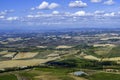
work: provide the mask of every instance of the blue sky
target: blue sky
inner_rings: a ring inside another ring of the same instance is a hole
[[[22,28],[28,27],[29,28],[33,28],[37,27],[44,28],[45,26],[49,28],[52,27],[91,27],[120,27],[120,0],[10,0],[0,0],[0,28]]]

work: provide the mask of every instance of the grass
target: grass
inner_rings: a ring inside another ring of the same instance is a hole
[[[59,78],[62,80],[75,80],[71,77],[67,76],[63,76]]]
[[[95,53],[100,56],[108,57],[109,53],[112,49],[114,47],[108,46],[104,46],[106,47],[99,47],[95,48]]]
[[[102,73],[97,73],[92,75],[88,77],[88,80],[120,80],[120,74],[116,74],[108,73],[104,73],[100,72]]]
[[[75,58],[70,58],[62,60],[55,61],[51,61],[47,63],[49,66],[52,66],[64,68],[77,68],[75,69],[79,68],[90,69],[92,68],[93,69],[97,68],[97,66],[100,66],[96,64],[99,63],[99,62],[92,60],[81,59],[79,58],[73,57]]]
[[[22,76],[31,77],[31,78],[37,75],[39,75],[34,73],[28,72],[21,72],[23,73],[18,73]]]
[[[108,57],[120,57],[120,46],[117,46],[113,48],[110,52],[110,56]]]
[[[44,76],[44,80],[48,80],[52,78],[52,80],[56,79],[54,80],[58,79],[56,80],[75,80],[71,77],[70,77],[69,73],[73,72],[73,69],[69,69],[65,68],[66,69],[62,68],[56,68],[51,67],[47,68],[33,68],[35,69],[28,71],[24,71],[18,72],[16,73],[23,77],[28,79],[35,80],[39,80],[42,78],[38,78]],[[37,78],[35,77],[40,76]],[[43,80],[43,78],[41,79]]]
[[[36,68],[35,70],[44,72],[48,73],[49,71],[49,75],[55,76],[59,78],[57,79],[64,80],[75,80],[73,78],[68,75],[68,73],[70,73],[74,71],[74,69],[64,68]]]
[[[17,80],[17,77],[15,75],[11,74],[6,74],[4,75],[0,75],[0,80]]]
[[[28,79],[33,80],[34,80],[34,77],[40,75],[33,72],[20,72],[19,75]]]
[[[103,56],[107,58],[120,57],[120,46],[113,47],[111,46],[106,46],[104,47],[99,47],[95,48],[95,53],[98,55]]]
[[[65,68],[36,68],[35,70],[39,71],[48,72],[49,72],[53,75],[57,75],[58,76],[62,75],[66,75],[74,70],[67,68],[69,69]]]
[[[45,51],[40,52],[33,58],[40,59],[46,59],[48,57],[46,56],[54,52],[53,50],[47,50]]]

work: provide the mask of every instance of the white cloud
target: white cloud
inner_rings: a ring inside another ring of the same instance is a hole
[[[80,0],[78,1],[70,2],[69,5],[69,7],[75,8],[79,7],[77,8],[82,8],[87,6],[87,3],[85,3]]]
[[[112,13],[105,13],[104,16],[108,16],[111,17],[115,16],[115,12],[110,12]]]
[[[27,15],[28,18],[33,18],[35,16],[31,15]]]
[[[6,14],[11,13],[15,11],[13,10],[3,10],[5,11],[0,11],[0,15],[8,15]]]
[[[34,6],[32,9],[31,7],[31,10],[35,10]]]
[[[0,16],[0,20],[1,19],[5,18],[5,16]]]
[[[59,11],[53,11],[52,14],[54,15],[58,15],[59,13]]]
[[[103,3],[107,5],[112,5],[116,3],[112,0],[108,0]]]
[[[43,1],[38,7],[38,9],[47,9],[49,5],[49,3],[45,1]]]
[[[59,5],[56,3],[51,3],[48,8],[51,9],[57,8]]]
[[[74,15],[77,16],[85,16],[86,14],[86,12],[84,11],[77,11],[79,12],[75,12]]]
[[[11,24],[10,22],[12,21],[12,25],[15,24],[19,24],[33,26],[39,26],[46,25],[44,26],[51,25],[61,25],[59,26],[64,25],[70,25],[70,27],[72,23],[74,27],[76,25],[86,26],[86,25],[90,26],[99,25],[97,26],[104,25],[102,26],[107,25],[118,25],[116,24],[120,22],[119,16],[120,17],[120,15],[117,13],[119,12],[109,12],[109,13],[107,12],[98,10],[94,12],[86,12],[81,10],[76,12],[71,13],[69,12],[64,12],[54,11],[54,9],[52,13],[45,13],[39,12],[35,14],[31,14],[31,12],[28,16],[27,14],[26,17],[17,17],[19,18],[15,17],[17,18],[13,17],[8,17],[6,20],[6,16],[4,19],[0,19],[2,21],[0,22],[5,21],[6,23],[9,22],[7,23]],[[10,21],[7,21],[8,19]],[[97,15],[99,16],[96,16]]]
[[[19,19],[17,18],[19,17],[8,17],[6,20],[10,21],[15,20]]]
[[[60,5],[56,3],[53,3],[49,4],[48,2],[44,1],[36,8],[41,9],[53,9],[58,7]]]
[[[4,11],[1,11],[0,14],[1,15],[5,15],[8,14]]]
[[[98,3],[102,1],[103,0],[91,0],[91,2],[96,3]]]
[[[118,15],[120,15],[120,12],[118,12]]]
[[[98,10],[93,13],[96,15],[102,15],[106,12],[104,11],[100,11]]]
[[[39,14],[35,14],[37,15],[28,15],[25,17],[30,18],[37,18],[43,16]]]
[[[98,10],[94,12],[86,12],[81,10],[76,12],[61,12],[54,10],[52,10],[54,11],[50,13],[46,13],[38,12],[34,14],[31,14],[31,13],[27,15],[24,17],[10,17],[6,18],[6,15],[4,19],[0,19],[1,21],[5,21],[11,23],[9,22],[20,23],[21,21],[21,25],[22,24],[34,26],[49,25],[47,24],[52,25],[57,25],[62,24],[60,25],[69,24],[78,24],[82,25],[83,24],[87,25],[87,23],[89,23],[88,26],[93,24],[90,23],[96,24],[96,23],[104,25],[102,24],[106,22],[107,24],[111,23],[110,20],[113,20],[113,22],[117,20],[120,20],[118,19],[120,15],[118,16],[117,17],[118,13],[119,12],[109,12],[109,13],[107,12]]]

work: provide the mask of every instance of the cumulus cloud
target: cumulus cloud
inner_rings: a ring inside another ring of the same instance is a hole
[[[120,15],[120,12],[118,12],[118,15]]]
[[[15,24],[19,23],[18,24],[33,26],[40,26],[45,25],[43,26],[52,25],[69,25],[73,24],[73,26],[78,25],[86,26],[87,25],[89,26],[94,24],[99,26],[99,24],[102,25],[104,24],[105,26],[105,24],[108,25],[106,24],[111,25],[113,23],[115,26],[120,20],[119,18],[120,16],[118,12],[109,12],[109,13],[107,12],[98,10],[93,12],[86,12],[81,10],[76,12],[63,12],[65,13],[58,11],[54,11],[53,9],[53,12],[49,13],[45,13],[39,12],[35,14],[29,14],[23,17],[7,17],[7,18],[5,17],[4,19],[0,19],[1,22],[5,22],[4,21],[9,24],[11,23],[9,22],[14,22],[14,24]],[[115,22],[116,21],[118,22]]]
[[[4,16],[0,16],[0,19],[4,19],[6,17]]]
[[[58,15],[59,13],[59,11],[53,11],[52,14],[54,15]]]
[[[104,16],[110,16],[108,17],[112,16],[111,17],[115,16],[115,12],[110,12],[112,13],[105,13]]]
[[[60,5],[56,3],[51,3],[49,4],[48,2],[44,1],[36,8],[41,9],[53,9],[58,7]]]
[[[8,17],[6,20],[10,21],[17,20],[19,18],[17,17]]]
[[[0,11],[0,15],[6,15],[6,14],[14,12],[14,10],[3,10],[5,11]]]
[[[49,3],[45,1],[43,1],[38,7],[38,9],[48,9]]]
[[[51,3],[48,7],[49,9],[53,9],[58,7],[59,5],[56,3]]]
[[[38,18],[42,16],[43,15],[37,14],[35,15],[28,15],[25,17],[30,18]]]
[[[35,10],[34,6],[32,9],[31,7],[31,10]]]
[[[103,0],[91,0],[91,2],[96,3],[98,3],[102,1]]]
[[[98,16],[99,15],[101,15],[105,14],[105,11],[100,11],[98,10],[93,13]]]
[[[86,12],[84,11],[78,11],[73,14],[76,16],[85,16],[86,14]]]
[[[28,18],[33,18],[35,16],[31,15],[27,15]]]
[[[7,13],[3,11],[2,12],[1,10],[0,15],[5,15]]]
[[[78,1],[74,1],[69,3],[69,7],[76,8],[82,8],[87,6],[87,3],[83,2],[80,0]]]
[[[108,0],[103,3],[107,5],[112,5],[116,3],[112,0]]]

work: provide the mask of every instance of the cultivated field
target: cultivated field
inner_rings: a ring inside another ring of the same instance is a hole
[[[91,55],[87,55],[83,57],[84,59],[95,60],[99,60],[101,59]]]
[[[56,49],[63,49],[66,48],[64,49],[71,48],[72,48],[72,46],[60,45],[61,46],[57,46]]]
[[[1,57],[8,57],[12,58],[16,53],[9,53],[3,56]]]
[[[106,46],[115,47],[115,45],[113,44],[95,44],[92,46],[97,47],[105,47]]]
[[[2,51],[1,50],[0,55],[3,55],[8,54],[8,51]]]
[[[30,66],[39,65],[46,62],[60,58],[58,57],[53,57],[55,58],[42,59],[37,59],[23,60],[12,60],[4,61],[0,61],[0,69],[7,68],[17,67]]]
[[[36,51],[36,53],[28,52],[21,52],[17,54],[13,59],[21,59],[32,58],[38,54]]]

